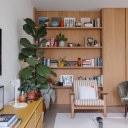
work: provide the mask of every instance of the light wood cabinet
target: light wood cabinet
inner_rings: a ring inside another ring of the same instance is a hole
[[[21,118],[22,120],[22,121],[18,128],[41,128],[43,127],[42,112],[42,98],[38,99],[40,100],[34,101],[33,100],[30,104],[29,103],[27,107],[23,108],[13,108],[12,106],[8,105],[6,105],[4,109],[1,112],[0,110],[0,114],[16,114],[17,119],[18,118]]]
[[[77,45],[78,43],[82,46],[80,47],[44,47],[40,48],[40,50],[44,50],[44,54],[46,58],[52,59],[56,59],[57,60],[61,57],[62,59],[64,56],[67,61],[76,61],[79,59],[77,58],[86,59],[90,59],[95,58],[102,57],[102,25],[101,26],[101,27],[58,27],[47,27],[47,39],[54,38],[60,33],[64,34],[68,39],[68,42],[76,43]],[[56,67],[51,67],[57,74],[57,80],[60,80],[60,76],[63,75],[73,75],[73,79],[77,79],[81,76],[85,78],[100,75],[102,74],[103,68],[102,66],[96,66],[94,67],[62,67],[64,68]],[[92,19],[101,18],[101,11],[93,12],[58,12],[40,11],[36,11],[35,14],[35,20],[37,24],[38,22],[38,17],[47,17],[50,19],[53,17],[61,17],[62,19],[66,17],[75,17],[76,19],[76,21],[78,21],[83,17],[89,17]],[[69,91],[72,89],[62,88],[55,88],[57,96],[56,103],[59,104],[69,104],[70,102],[70,98]],[[97,41],[101,46],[99,47],[85,47],[85,40],[89,37],[91,37]],[[65,97],[66,95],[66,98],[62,98]]]
[[[117,90],[117,85],[121,82],[125,80],[126,74],[125,76],[126,70],[125,66],[126,62],[125,53],[126,49],[125,44],[125,32],[126,28],[125,23],[125,9],[121,9],[117,8],[119,9],[103,9],[103,13],[102,17],[103,23],[103,58],[104,66],[103,70],[104,78],[104,91],[108,92],[109,94],[107,100],[107,105],[120,105],[120,101]]]

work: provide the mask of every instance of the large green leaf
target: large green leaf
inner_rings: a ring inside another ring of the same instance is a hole
[[[28,39],[24,38],[21,38],[20,40],[20,44],[26,48],[35,48],[34,45],[31,44]]]
[[[39,57],[44,55],[44,51],[36,51],[36,56]]]
[[[24,19],[24,20],[26,23],[27,24],[33,29],[35,29],[36,25],[34,21],[32,19],[28,18]]]
[[[35,49],[23,48],[22,47],[21,53],[25,55],[25,56],[29,56],[33,55],[34,56],[36,52],[36,50]]]
[[[51,69],[45,65],[39,64],[37,67],[37,73],[42,76],[46,76],[45,77],[50,74],[51,74]]]
[[[37,79],[37,83],[45,83],[47,80],[47,78],[37,74],[36,79]]]
[[[37,30],[36,34],[35,38],[36,36],[36,40],[38,40],[38,39],[46,36],[47,35],[46,28],[47,27],[42,26],[41,28]]]
[[[26,80],[33,77],[33,73],[34,67],[30,66],[26,68],[25,68],[20,71],[19,76],[22,80]]]
[[[57,74],[53,71],[51,69],[51,75],[54,75],[52,76],[57,77]]]
[[[29,57],[27,55],[26,57],[23,53],[19,53],[19,57],[18,55],[19,60],[22,60],[27,61],[25,60]]]
[[[33,57],[29,58],[26,59],[26,60],[29,65],[33,66],[39,63],[40,61]]]
[[[42,89],[46,89],[50,86],[47,85],[50,85],[46,82],[44,83],[38,83],[39,87],[38,85],[38,88]]]
[[[28,24],[24,24],[23,27],[23,29],[25,32],[33,37],[35,36],[35,32]]]

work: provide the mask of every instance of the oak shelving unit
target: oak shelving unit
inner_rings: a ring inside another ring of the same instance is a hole
[[[44,50],[45,52],[45,57],[51,59],[58,59],[61,57],[66,57],[65,59],[68,61],[77,61],[78,57],[79,57],[82,59],[89,59],[93,58],[102,57],[102,32],[103,28],[101,27],[49,27],[48,25],[47,30],[47,39],[54,38],[61,32],[62,33],[68,38],[68,42],[75,42],[80,44],[80,47],[43,47],[38,49],[40,50]],[[86,77],[90,77],[100,75],[103,73],[103,66],[96,66],[94,67],[62,67],[64,68],[56,67],[51,67],[57,74],[57,79],[60,80],[60,75],[73,75],[74,77],[74,79],[76,79],[80,76]],[[35,14],[35,20],[38,24],[38,17],[48,17],[50,20],[52,16],[53,17],[59,17],[63,18],[66,17],[75,17],[77,21],[78,20],[82,17],[90,17],[91,19],[95,19],[99,17],[102,18],[101,15],[101,11],[93,12],[58,12],[40,11],[36,11]],[[68,104],[70,103],[69,90],[70,92],[71,88],[65,88],[61,90],[62,87],[58,88],[57,87],[55,88],[57,96],[58,97],[56,103],[59,104]],[[85,47],[85,39],[89,37],[91,37],[95,39],[99,42],[100,42],[100,47]],[[66,100],[63,99],[62,98],[64,95]]]

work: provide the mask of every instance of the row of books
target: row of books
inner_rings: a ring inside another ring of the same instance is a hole
[[[101,57],[97,57],[99,58],[86,59],[82,59],[82,66],[85,67],[92,67],[99,66],[103,66],[103,62]]]
[[[15,114],[0,114],[0,128],[17,128],[21,122],[22,120],[18,118],[17,118]]]
[[[99,58],[86,59],[82,59],[81,64],[82,67],[92,67],[103,66],[103,62],[101,57],[97,57]],[[44,61],[42,63],[47,66],[52,67],[58,67],[58,60],[54,59],[45,58],[41,61]],[[77,65],[77,61],[67,61],[67,66],[71,66],[69,67],[73,66],[76,66]]]

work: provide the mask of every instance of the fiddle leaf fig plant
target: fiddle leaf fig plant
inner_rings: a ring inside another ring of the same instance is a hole
[[[21,80],[21,85],[19,89],[21,91],[28,92],[32,90],[42,89],[43,88],[47,88],[48,84],[48,81],[47,81],[50,75],[56,77],[56,73],[51,70],[48,66],[42,64],[42,60],[39,59],[44,55],[44,51],[38,49],[43,43],[47,42],[47,39],[45,39],[46,33],[47,35],[45,23],[48,22],[48,18],[37,27],[36,23],[31,19],[30,18],[26,18],[25,20],[24,18],[25,24],[23,25],[23,29],[25,32],[33,37],[34,41],[33,42],[35,43],[31,43],[27,38],[21,38],[20,40],[20,44],[22,47],[21,51],[19,54],[19,60],[23,62],[28,64],[28,66],[22,69],[19,73],[19,77]],[[43,39],[41,40],[39,42],[39,39]]]

